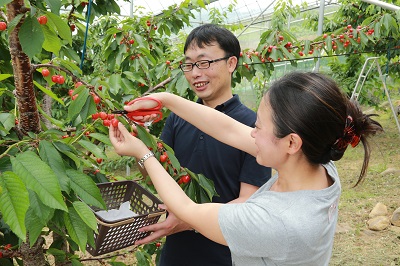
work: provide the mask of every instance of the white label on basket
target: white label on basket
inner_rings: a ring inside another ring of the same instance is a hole
[[[103,210],[101,211],[97,211],[96,214],[104,220],[111,221],[109,222],[119,220],[130,218],[138,215],[138,214],[130,210],[130,202],[128,201],[121,204],[119,209],[111,209],[107,211]]]

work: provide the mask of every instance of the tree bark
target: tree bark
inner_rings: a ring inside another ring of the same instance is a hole
[[[18,34],[25,17],[23,17],[9,35],[9,44],[12,63],[14,76],[15,89],[15,93],[17,100],[19,115],[19,128],[25,133],[31,131],[38,134],[41,130],[38,110],[36,104],[36,98],[34,89],[33,78],[30,59],[22,50]],[[26,12],[26,8],[24,6],[24,0],[15,0],[6,5],[7,11],[7,20],[10,22],[17,16]]]
[[[49,264],[46,260],[44,253],[44,242],[43,238],[39,237],[35,244],[31,247],[29,245],[29,236],[27,233],[27,238],[26,242],[25,242],[20,245],[20,249],[21,255],[24,265],[25,266],[49,266]]]

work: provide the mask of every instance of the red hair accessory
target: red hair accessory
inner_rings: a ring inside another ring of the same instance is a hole
[[[360,136],[356,134],[354,127],[353,119],[349,114],[346,119],[346,122],[344,130],[343,136],[337,139],[333,145],[334,148],[338,150],[342,150],[346,148],[349,143],[352,147],[356,147],[359,143],[360,139]]]

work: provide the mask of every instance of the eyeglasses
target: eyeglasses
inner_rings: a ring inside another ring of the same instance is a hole
[[[184,63],[180,65],[181,70],[184,72],[188,72],[192,70],[194,66],[197,66],[197,68],[202,69],[207,69],[209,68],[211,63],[217,62],[223,60],[225,60],[231,57],[232,56],[227,56],[225,57],[212,60],[200,60],[196,62],[192,63]]]

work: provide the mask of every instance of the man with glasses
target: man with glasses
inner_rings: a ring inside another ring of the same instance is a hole
[[[213,202],[227,203],[243,202],[271,177],[271,169],[259,165],[254,157],[220,142],[205,134],[172,112],[167,119],[160,138],[168,145],[174,149],[175,154],[181,165],[196,173],[200,173],[213,180],[219,197],[214,197]],[[236,68],[240,54],[240,45],[238,40],[230,31],[212,24],[205,24],[192,30],[187,39],[184,47],[185,61],[180,67],[184,73],[187,80],[198,98],[198,103],[214,108],[249,126],[254,126],[256,119],[256,114],[240,102],[238,95],[233,95],[231,85],[232,74]],[[191,266],[195,265],[204,266],[211,266],[232,265],[230,252],[228,247],[216,243],[194,231],[188,225],[177,219],[173,213],[169,212],[166,221],[140,229],[153,232],[150,236],[142,240],[137,241],[136,244],[144,244],[164,236],[168,236],[161,254],[159,266]]]

